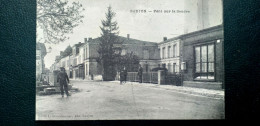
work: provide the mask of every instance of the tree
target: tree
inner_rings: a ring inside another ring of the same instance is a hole
[[[122,48],[115,46],[123,43],[118,39],[119,30],[118,32],[119,27],[117,26],[117,22],[112,20],[115,16],[116,13],[112,11],[112,9],[110,5],[106,14],[106,20],[102,20],[101,23],[102,23],[102,27],[100,27],[102,34],[101,32],[101,37],[99,38],[100,42],[99,46],[98,51],[99,56],[97,60],[99,64],[100,64],[102,68],[103,80],[114,80],[115,76],[116,76],[116,72],[115,68],[116,64],[115,59],[118,54],[116,54],[116,51],[121,49]]]
[[[49,43],[56,44],[64,41],[69,38],[66,35],[73,32],[73,30],[80,22],[83,23],[82,19],[84,16],[80,13],[85,10],[84,9],[80,3],[73,2],[70,6],[67,0],[37,0],[37,32],[41,29],[43,34],[43,38],[38,38],[37,36],[38,41],[40,41],[40,39],[44,39],[44,43]]]
[[[119,57],[119,60],[117,60],[117,64],[118,68],[116,69],[120,70],[124,68],[122,67],[126,67],[127,71],[130,72],[136,72],[138,69],[139,64],[140,60],[139,60],[138,56],[134,55],[132,51],[131,53],[126,53],[128,54]]]
[[[61,57],[65,57],[70,55],[72,52],[72,47],[71,46],[67,46],[67,48],[62,52]]]

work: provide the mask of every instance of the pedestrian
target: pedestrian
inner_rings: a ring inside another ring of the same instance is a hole
[[[67,97],[71,95],[68,93],[68,83],[70,83],[69,80],[67,73],[65,72],[65,68],[63,67],[60,68],[61,71],[60,72],[57,76],[57,82],[59,82],[60,86],[61,94],[63,98],[64,96],[64,90],[65,88],[65,92],[67,96]]]
[[[123,82],[124,80],[124,70],[120,70],[120,86]]]
[[[125,83],[126,83],[127,77],[127,72],[126,67],[124,67],[123,72],[123,78]]]
[[[138,72],[137,74],[139,78],[139,83],[142,83],[142,79],[143,69],[141,65],[139,65]]]

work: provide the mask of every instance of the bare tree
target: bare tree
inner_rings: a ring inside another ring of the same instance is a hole
[[[37,28],[41,28],[42,29],[43,37],[44,43],[49,43],[56,44],[64,41],[69,38],[66,35],[69,33],[73,33],[73,30],[78,24],[83,22],[82,19],[84,16],[80,14],[84,11],[84,9],[80,3],[76,2],[69,3],[68,0],[37,0]]]

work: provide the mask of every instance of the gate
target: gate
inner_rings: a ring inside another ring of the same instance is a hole
[[[154,84],[158,83],[158,72],[143,72],[142,81],[144,83],[154,83]],[[138,82],[139,80],[139,76],[138,78],[137,72],[128,72],[127,77],[127,81],[134,82]]]

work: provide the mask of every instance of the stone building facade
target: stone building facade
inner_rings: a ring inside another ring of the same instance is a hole
[[[164,36],[164,41],[159,43],[160,57],[160,62],[159,66],[167,68],[169,73],[178,73],[180,72],[181,56],[181,52],[182,40],[178,37],[172,38],[167,40],[166,36],[165,38]]]

